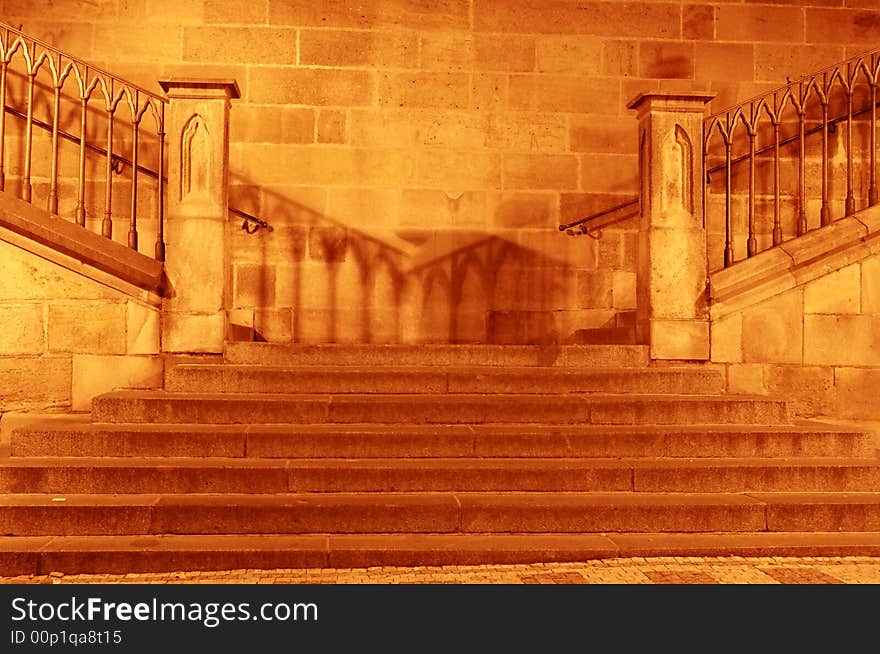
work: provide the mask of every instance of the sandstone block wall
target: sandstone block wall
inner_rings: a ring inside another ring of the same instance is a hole
[[[156,356],[159,351],[159,315],[156,303],[143,291],[138,297],[66,268],[37,254],[0,239],[0,326],[0,415],[10,411],[52,409],[88,410],[93,396],[119,387],[162,387],[162,361]]]
[[[832,247],[812,264],[782,272],[767,274],[759,289],[752,295],[760,301],[749,302],[749,290],[735,298],[715,303],[712,309],[711,338],[711,359],[727,367],[729,392],[772,394],[792,398],[795,411],[804,416],[829,416],[858,419],[876,419],[880,399],[877,392],[880,381],[880,248],[875,238],[836,249]],[[779,259],[789,256],[779,251]]]
[[[566,239],[554,227],[636,194],[636,122],[624,104],[639,92],[662,89],[717,92],[715,109],[879,44],[880,6],[846,0],[792,0],[784,2],[682,1],[369,0],[342,2],[290,0],[64,0],[47,7],[22,0],[2,0],[4,19],[154,90],[158,78],[176,75],[236,78],[243,92],[231,115],[231,204],[271,221],[276,231],[248,237],[230,220],[233,248],[229,304],[239,337],[307,341],[526,341],[563,339],[575,329],[612,324],[615,314],[632,309],[635,301],[635,220],[625,212],[597,238]]]

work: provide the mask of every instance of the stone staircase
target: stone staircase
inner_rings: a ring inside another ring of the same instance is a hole
[[[189,569],[344,567],[557,561],[619,556],[740,554],[807,555],[880,554],[880,468],[867,434],[792,419],[784,400],[726,394],[723,368],[705,364],[649,365],[645,347],[626,345],[560,346],[392,346],[346,345],[284,346],[261,343],[231,343],[222,363],[176,365],[167,371],[166,391],[120,391],[96,397],[91,414],[29,425],[14,432],[10,455],[0,463],[0,571],[4,575],[50,572],[121,572]]]

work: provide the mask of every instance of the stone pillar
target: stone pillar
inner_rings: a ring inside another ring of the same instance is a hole
[[[651,359],[709,360],[709,330],[707,296],[707,249],[702,207],[703,197],[702,160],[703,156],[702,123],[706,106],[713,96],[693,93],[649,93],[638,96],[627,107],[638,111],[641,214],[638,245],[636,341],[650,345]]]
[[[230,100],[241,96],[235,80],[193,79],[168,79],[159,82],[170,101],[165,120],[168,153],[168,178],[165,234],[166,250],[165,268],[169,289],[163,308],[162,325],[162,352],[222,353],[226,328],[226,300],[229,257],[226,226],[228,207],[229,114]]]

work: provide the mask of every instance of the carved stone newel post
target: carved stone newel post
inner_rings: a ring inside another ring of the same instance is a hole
[[[706,105],[714,96],[688,93],[652,93],[639,96],[627,106],[638,111],[641,214],[638,243],[637,300],[637,341],[649,345],[651,359],[707,360],[709,356],[709,328],[706,293],[707,275],[706,233],[702,221],[702,121]]]
[[[226,227],[228,204],[229,112],[230,99],[241,97],[236,82],[231,80],[172,79],[159,81],[170,100],[166,124],[168,143],[168,170],[165,268],[170,290],[163,309],[162,328],[162,350],[166,352],[222,352],[226,328],[226,285],[229,257]]]

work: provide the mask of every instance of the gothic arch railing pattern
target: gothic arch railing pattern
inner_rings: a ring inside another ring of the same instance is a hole
[[[829,225],[836,218],[851,215],[859,209],[878,204],[876,148],[877,116],[877,88],[880,83],[880,49],[851,58],[705,118],[703,132],[704,170],[708,173],[723,171],[723,189],[716,194],[724,200],[720,203],[704,202],[705,222],[710,231],[717,222],[714,215],[716,208],[723,222],[723,267],[732,266],[741,252],[736,241],[745,239],[745,257],[753,257],[764,246],[778,246],[785,238],[803,235],[812,227]],[[770,188],[758,189],[758,166],[769,161],[770,166],[763,178],[773,180]],[[744,161],[749,165],[745,183],[736,184],[734,164]],[[772,215],[772,228],[763,232],[758,224],[758,215]],[[843,141],[836,144],[837,154],[832,153],[831,138],[843,123]],[[795,154],[788,154],[781,149],[788,144],[796,144]],[[791,214],[791,224],[786,227],[783,213],[787,208]],[[812,133],[821,135],[816,146],[807,139]],[[757,209],[759,203],[765,206],[763,213]],[[713,181],[707,174],[707,185]]]
[[[796,80],[706,118],[702,127],[703,224],[707,231],[710,270],[725,267],[789,239],[880,202],[877,163],[877,111],[880,80],[880,48],[849,59]],[[637,206],[648,193],[641,187],[640,196],[558,227],[569,235],[591,235],[612,216]],[[640,161],[646,156],[640,139]],[[640,170],[644,187],[645,174]]]
[[[89,193],[95,193],[98,180],[88,179],[87,151],[103,153],[103,203],[100,229],[103,236],[112,239],[115,218],[128,218],[127,244],[138,251],[138,218],[144,211],[139,193],[139,185],[145,175],[156,180],[153,203],[157,227],[154,252],[157,259],[164,260],[164,197],[165,111],[166,99],[28,35],[9,25],[0,22],[0,133],[0,190],[6,190],[11,177],[17,177],[20,199],[34,203],[35,157],[34,127],[45,127],[52,133],[47,170],[38,173],[48,187],[45,199],[47,211],[59,214],[59,189],[61,181],[59,168],[60,138],[78,143],[78,160],[75,173],[76,201],[71,218],[83,227],[89,217]],[[21,161],[13,176],[8,169],[7,112],[24,118]],[[122,173],[127,163],[129,169],[128,190],[131,202],[127,211],[114,206],[115,177]],[[48,107],[50,121],[41,121],[35,114],[40,102]],[[157,168],[151,171],[140,164],[144,157],[156,161]],[[78,124],[77,135],[62,129],[62,123]],[[103,148],[94,145],[101,131],[105,137]]]

